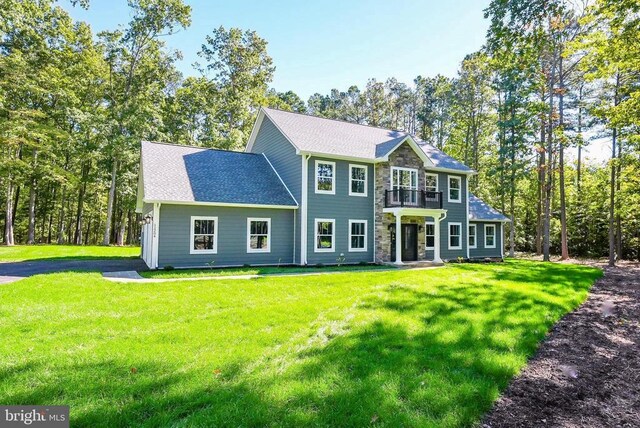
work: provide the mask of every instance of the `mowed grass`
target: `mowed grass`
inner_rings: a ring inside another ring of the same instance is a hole
[[[363,265],[343,265],[341,266],[333,265],[317,267],[289,266],[282,266],[280,267],[272,266],[241,267],[233,268],[190,269],[159,270],[140,271],[140,275],[146,278],[190,278],[245,275],[265,275],[306,274],[332,272],[355,272],[371,270],[393,270],[398,269],[392,266],[369,264]]]
[[[0,288],[0,404],[70,404],[72,426],[384,426],[458,427],[476,424],[511,378],[523,367],[551,326],[563,315],[583,302],[592,283],[602,272],[585,266],[519,261],[491,264],[453,264],[440,269],[359,272],[300,277],[268,277],[251,280],[222,280],[129,284],[109,283],[94,273],[62,273],[32,277]]]
[[[88,246],[66,245],[18,245],[14,246],[0,246],[0,262],[11,262],[24,261],[73,259],[77,260],[86,259],[105,259],[128,258],[138,257],[140,253],[140,247],[132,246]]]

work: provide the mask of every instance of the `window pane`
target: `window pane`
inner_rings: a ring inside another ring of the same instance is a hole
[[[450,236],[450,246],[452,247],[456,247],[460,246],[460,237],[458,236]]]
[[[319,177],[318,180],[318,190],[324,190],[331,191],[333,187],[333,180],[330,178],[325,178]]]
[[[213,234],[215,230],[215,220],[194,220],[194,234]]]
[[[352,181],[351,184],[351,192],[354,193],[365,193],[365,182],[363,181]]]
[[[460,187],[460,180],[456,178],[449,178],[449,185],[451,189],[459,189]]]
[[[435,237],[433,236],[427,236],[426,239],[426,246],[429,247],[434,247],[435,245]]]
[[[266,221],[252,221],[251,224],[251,234],[268,234],[268,222]]]
[[[317,247],[318,248],[323,249],[327,249],[332,248],[332,237],[330,236],[318,236]]]
[[[333,177],[333,165],[331,164],[327,164],[319,163],[318,166],[318,176],[321,177]]]
[[[426,182],[425,189],[428,191],[437,191],[437,177],[435,176],[430,175],[426,175]]]
[[[210,250],[214,248],[213,244],[214,244],[214,235],[194,235],[194,241],[193,246],[194,250]]]
[[[352,236],[351,239],[351,247],[355,249],[363,249],[365,246],[365,240],[364,236]]]
[[[257,235],[255,236],[251,236],[250,239],[250,247],[253,249],[264,249],[268,248],[268,236],[262,235]]]
[[[459,235],[460,233],[460,226],[458,225],[450,225],[450,234],[453,235]]]
[[[364,223],[352,223],[351,226],[351,233],[354,235],[364,235]]]
[[[351,169],[351,175],[352,179],[359,180],[365,180],[366,174],[366,168],[355,167]]]

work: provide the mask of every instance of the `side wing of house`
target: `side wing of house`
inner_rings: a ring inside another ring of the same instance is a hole
[[[248,152],[264,154],[298,203],[302,202],[302,156],[298,155],[294,146],[261,109],[247,148]],[[293,231],[294,253],[292,263],[299,264],[300,260],[301,219],[300,213],[296,212],[290,226]]]

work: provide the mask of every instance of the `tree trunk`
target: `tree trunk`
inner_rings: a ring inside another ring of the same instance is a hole
[[[563,103],[564,99],[564,88],[563,65],[563,59],[561,54],[559,57],[559,95],[558,99],[559,119],[559,127],[562,134],[559,144],[559,155],[558,159],[559,175],[560,208],[561,226],[561,259],[565,260],[569,259],[566,207],[565,177],[564,170],[564,107]]]
[[[35,169],[37,166],[37,157],[38,153],[37,149],[34,149],[33,156],[33,163],[34,171],[31,182],[29,198],[29,206],[28,229],[28,233],[27,244],[32,245],[35,243],[35,220],[36,222],[35,213],[36,199],[37,181],[35,173]]]
[[[612,138],[611,174],[610,191],[609,216],[609,261],[608,265],[611,267],[615,266],[616,259],[615,248],[615,197],[616,189],[615,185],[616,171],[616,151],[617,129],[614,127]]]
[[[8,246],[14,246],[13,217],[13,205],[12,207],[13,199],[13,183],[9,177],[6,189],[5,219],[5,223],[4,244]]]
[[[618,260],[623,258],[622,243],[622,239],[621,216],[619,210],[616,210],[616,252]],[[616,194],[620,195],[621,185],[621,180],[622,176],[621,172],[623,159],[622,152],[622,142],[618,140],[617,144],[618,150],[616,172]]]
[[[578,201],[581,199],[581,183],[582,143],[582,110],[583,94],[584,82],[582,82],[579,87],[578,102],[577,130],[577,131],[580,138],[577,153],[577,172],[576,170],[577,177],[577,181],[576,185]]]
[[[117,169],[117,160],[113,159],[113,162],[111,176],[111,183],[108,197],[107,210],[107,214],[104,235],[102,244],[106,246],[110,244],[111,231],[111,227],[116,187]]]
[[[77,245],[82,245],[83,240],[82,237],[83,217],[84,213],[84,200],[86,192],[87,180],[88,173],[90,168],[90,163],[87,162],[83,165],[82,170],[81,185],[79,190],[78,197],[76,219],[76,224],[74,236],[74,243]]]
[[[553,93],[555,81],[555,64],[552,63],[550,77],[548,84],[549,98],[549,115],[548,122],[547,145],[547,164],[545,190],[544,212],[543,231],[543,261],[550,261],[550,228],[551,206],[551,201],[553,173],[553,109],[554,105],[553,101],[554,97]]]
[[[616,185],[616,155],[617,133],[617,128],[614,128],[612,135],[612,144],[610,193],[609,214],[609,261],[608,265],[611,267],[615,266],[616,261],[615,218],[615,207]],[[618,93],[620,82],[620,74],[616,73],[616,82],[614,90],[614,105],[618,106]]]
[[[538,155],[538,178],[537,189],[538,193],[537,210],[536,239],[536,255],[542,255],[543,235],[543,217],[545,173],[546,164],[545,159],[546,154],[545,147],[545,139],[546,121],[544,120],[544,116],[541,116],[540,143],[540,149]]]
[[[65,214],[65,199],[66,187],[63,183],[61,194],[61,201],[59,217],[58,222],[58,226],[57,243],[60,245],[64,244],[64,240],[65,224],[64,220]]]

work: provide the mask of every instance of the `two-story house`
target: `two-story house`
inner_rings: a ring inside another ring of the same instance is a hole
[[[508,219],[468,191],[468,181],[475,171],[408,133],[266,108],[259,113],[244,153],[149,142],[142,142],[137,209],[143,214],[142,257],[150,268],[177,267],[296,264],[304,265],[370,262],[405,264],[416,261],[485,258],[501,258],[503,254],[503,225]]]

